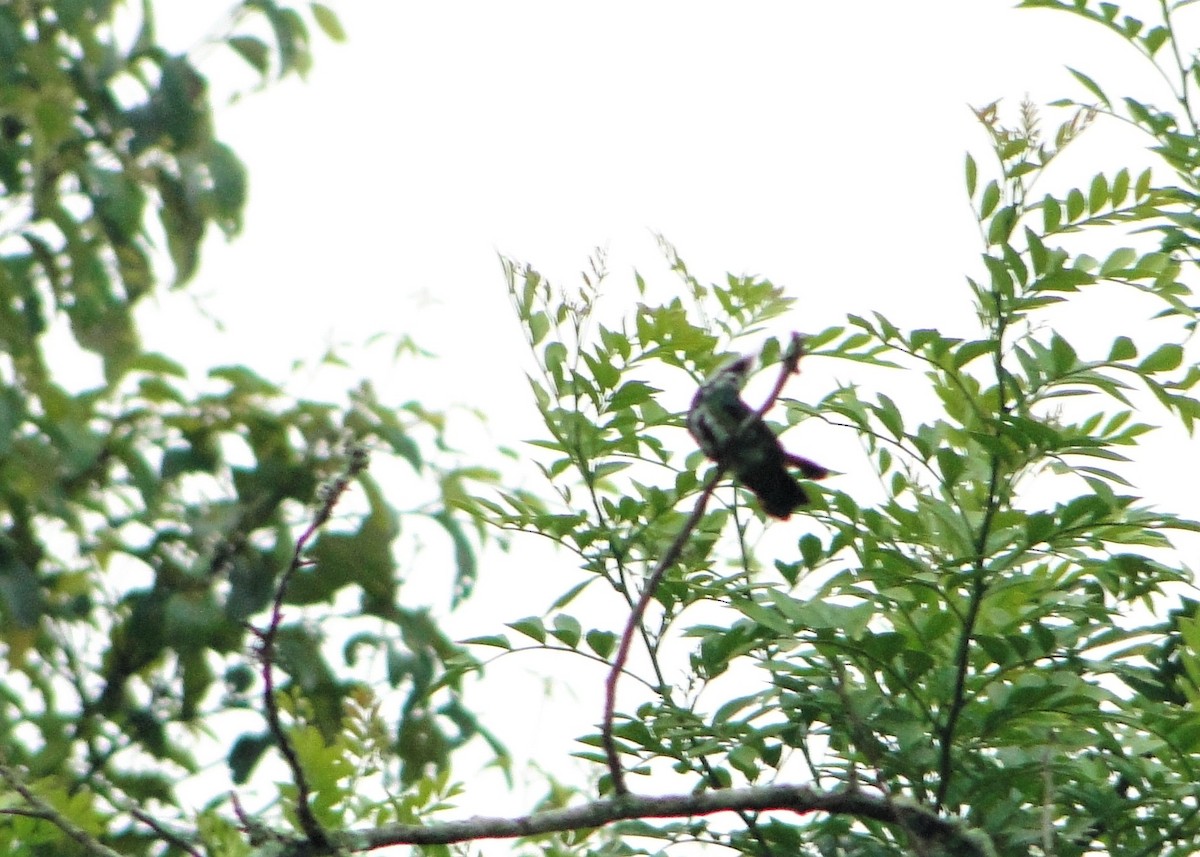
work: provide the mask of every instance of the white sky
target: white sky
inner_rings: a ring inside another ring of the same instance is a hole
[[[1027,92],[1038,102],[1080,92],[1061,65],[1083,66],[1100,79],[1133,56],[1114,36],[1065,15],[985,0],[926,0],[916,3],[765,2],[748,4],[603,2],[356,3],[339,5],[350,43],[336,46],[314,33],[316,62],[308,84],[290,80],[221,113],[218,128],[249,165],[252,185],[245,234],[231,246],[213,240],[193,292],[229,332],[221,338],[197,327],[196,348],[282,376],[292,359],[317,357],[327,342],[359,342],[379,331],[410,334],[442,356],[431,393],[478,402],[506,429],[512,396],[524,396],[519,335],[506,297],[497,254],[513,255],[561,281],[573,279],[595,246],[608,247],[614,288],[628,283],[634,264],[651,280],[670,281],[651,234],[662,233],[702,279],[754,272],[787,286],[801,303],[792,327],[814,331],[853,312],[881,311],[909,328],[971,321],[963,275],[978,268],[979,241],[963,193],[963,153],[969,148],[986,164],[986,141],[968,107],[1003,97],[1012,111]],[[1144,144],[1126,134],[1118,166]],[[210,23],[192,8],[189,37]],[[425,395],[405,378],[396,396]],[[214,76],[224,67],[215,53],[204,66]],[[1098,143],[1121,131],[1092,132]]]
[[[336,4],[351,41],[336,46],[314,31],[316,62],[308,83],[292,80],[221,111],[218,132],[250,166],[251,196],[244,235],[230,246],[213,240],[191,292],[227,330],[221,334],[195,319],[191,299],[163,301],[160,349],[170,352],[183,324],[202,364],[244,362],[282,380],[294,358],[316,359],[327,343],[359,342],[380,331],[411,335],[442,357],[424,378],[381,378],[379,386],[395,397],[471,402],[488,412],[496,439],[513,445],[532,431],[520,335],[508,303],[497,254],[514,255],[562,282],[574,277],[596,245],[608,246],[614,288],[623,289],[635,264],[648,279],[671,282],[651,233],[662,232],[701,279],[756,272],[790,288],[801,311],[783,324],[814,331],[854,313],[881,311],[902,327],[961,326],[974,318],[963,275],[977,272],[981,244],[962,189],[965,150],[990,169],[985,136],[967,106],[1004,98],[1010,120],[1026,93],[1038,102],[1084,94],[1062,67],[1067,64],[1164,104],[1168,96],[1116,37],[1063,13],[1012,9],[1009,0],[718,3],[710,2],[362,2]],[[588,730],[599,714],[594,689],[580,686],[580,711],[544,707],[504,736],[530,753]],[[1065,156],[1085,165],[1062,173],[1084,182],[1098,169],[1145,163],[1142,140],[1110,122],[1096,127]],[[533,582],[484,575],[487,596],[466,615],[501,621],[544,610],[547,600],[496,607],[504,592],[561,591],[552,579]],[[161,24],[193,35],[213,20],[183,5]],[[1109,339],[1121,316],[1103,312],[1085,322]],[[835,383],[811,364],[803,382],[817,394]]]
[[[196,289],[229,329],[228,355],[270,365],[317,352],[326,339],[356,340],[381,330],[406,331],[471,370],[493,368],[463,359],[473,346],[516,342],[496,255],[511,254],[563,280],[574,275],[597,244],[609,247],[616,281],[636,262],[650,276],[661,270],[650,232],[662,232],[701,276],[753,271],[788,285],[818,326],[852,311],[879,309],[915,326],[929,324],[930,294],[956,300],[980,249],[962,191],[963,153],[970,147],[984,161],[984,139],[967,107],[1003,97],[1013,109],[1026,92],[1041,101],[1078,91],[1061,64],[1084,66],[1097,77],[1129,52],[1108,34],[1058,13],[1010,10],[1009,2],[930,0],[917,3],[754,3],[730,7],[712,3],[345,3],[340,10],[351,41],[337,46],[315,34],[316,62],[308,84],[292,80],[223,111],[217,127],[251,167],[252,193],[244,237],[229,247],[213,241]]]

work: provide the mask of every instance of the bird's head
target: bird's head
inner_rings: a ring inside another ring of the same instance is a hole
[[[722,364],[706,383],[705,387],[727,386],[739,391],[744,387],[755,364],[755,357],[748,355],[741,355]]]

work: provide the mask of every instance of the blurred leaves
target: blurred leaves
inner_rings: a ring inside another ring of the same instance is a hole
[[[210,86],[198,59],[212,43],[225,43],[265,79],[308,73],[310,20],[335,41],[346,37],[331,6],[248,0],[235,6],[193,54],[172,54],[158,43],[152,3],[20,3],[0,5],[0,631],[7,673],[0,689],[0,761],[23,772],[32,791],[61,809],[78,825],[130,855],[159,853],[158,834],[119,821],[125,807],[155,801],[155,812],[188,824],[194,815],[178,806],[175,785],[211,762],[193,755],[204,734],[218,738],[234,783],[246,782],[275,742],[250,720],[219,736],[208,719],[230,710],[261,717],[260,680],[249,624],[260,619],[329,479],[345,471],[346,458],[370,449],[381,464],[415,474],[400,490],[363,475],[314,543],[288,596],[277,644],[278,682],[321,799],[337,804],[346,766],[371,756],[375,780],[430,774],[423,797],[406,796],[408,816],[454,790],[446,776],[449,750],[480,736],[503,765],[504,748],[474,721],[461,696],[463,676],[476,664],[424,610],[399,596],[408,572],[398,562],[407,530],[446,546],[451,596],[457,603],[470,594],[476,578],[479,537],[469,485],[487,484],[495,474],[463,463],[446,441],[447,418],[416,403],[385,402],[365,383],[340,402],[301,401],[248,365],[219,365],[195,379],[176,354],[143,351],[136,313],[141,300],[193,279],[212,226],[230,239],[240,233],[248,186],[245,166],[216,135]],[[69,837],[52,824],[6,813],[0,823],[0,850],[7,854],[64,853]],[[354,717],[365,718],[364,681],[386,673],[398,712],[386,729],[371,720],[377,744],[347,742]],[[422,735],[444,736],[439,754],[395,732],[419,712]],[[91,359],[102,369],[91,383],[60,372]],[[226,842],[228,830],[210,816],[201,825],[212,842]],[[335,626],[312,620],[336,609]],[[339,652],[340,641],[367,634]]]

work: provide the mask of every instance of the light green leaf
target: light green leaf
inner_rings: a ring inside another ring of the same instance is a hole
[[[347,38],[346,33],[336,13],[324,4],[315,2],[310,4],[314,18],[321,29],[330,39],[336,42],[345,42]]]

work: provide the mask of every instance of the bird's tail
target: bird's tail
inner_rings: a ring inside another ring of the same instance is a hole
[[[806,504],[808,500],[807,494],[794,478],[778,462],[773,466],[762,466],[744,471],[738,474],[740,481],[755,494],[763,510],[771,516],[786,520],[795,509]]]

